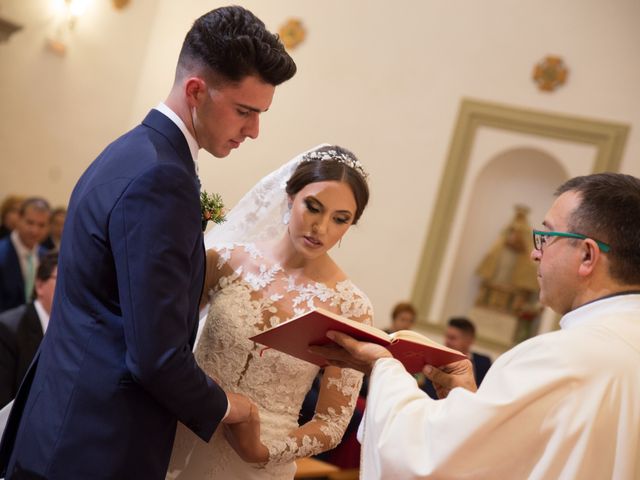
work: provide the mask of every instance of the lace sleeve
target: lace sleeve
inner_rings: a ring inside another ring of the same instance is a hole
[[[335,367],[326,367],[323,374],[318,399],[314,416],[310,421],[290,433],[288,437],[279,441],[273,441],[266,445],[270,455],[269,463],[279,464],[290,462],[298,458],[312,456],[335,447],[340,441],[352,416],[362,382],[363,374],[354,370]],[[367,314],[352,319],[366,323],[371,324],[370,309]]]
[[[206,261],[204,285],[203,287],[201,300],[200,300],[202,308],[209,300],[210,293],[219,280],[221,274],[218,262],[220,257],[217,251],[211,248],[206,250]]]

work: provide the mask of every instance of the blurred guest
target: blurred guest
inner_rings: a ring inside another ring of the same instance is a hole
[[[62,234],[67,211],[65,207],[57,207],[51,211],[49,235],[41,245],[48,250],[55,250],[59,251]]]
[[[473,365],[474,376],[478,387],[480,385],[491,365],[491,359],[487,356],[471,351],[471,348],[475,340],[475,326],[470,320],[464,317],[453,317],[448,321],[448,325],[445,332],[445,345],[463,353],[470,359]],[[435,389],[430,380],[426,379],[421,387],[431,398],[438,399]]]
[[[35,279],[35,275],[39,262],[39,257],[45,250],[39,247],[47,233],[49,224],[50,207],[47,201],[39,197],[32,197],[25,200],[21,205],[18,221],[15,228],[10,235],[0,240],[0,312],[16,307],[31,301]]]
[[[402,330],[412,330],[416,322],[417,312],[413,304],[406,302],[399,302],[393,307],[391,314],[391,326],[383,331],[387,333],[393,333]],[[429,382],[421,371],[413,375],[420,387],[424,388],[425,382]],[[362,383],[368,390],[368,378],[366,375]]]
[[[18,221],[20,206],[24,199],[24,197],[15,195],[9,195],[4,200],[0,206],[0,239],[8,236],[15,227]]]
[[[391,333],[401,330],[411,330],[415,323],[417,313],[415,308],[411,303],[405,302],[400,302],[395,305],[392,311],[392,321],[391,326],[384,332]]]
[[[42,258],[37,270],[35,284],[34,301],[4,312],[0,316],[0,407],[4,406],[15,397],[18,388],[33,358],[47,328],[56,283],[58,256],[57,252],[50,252]]]

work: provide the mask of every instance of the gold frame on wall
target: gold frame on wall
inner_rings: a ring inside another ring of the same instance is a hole
[[[463,99],[460,108],[433,214],[422,252],[410,300],[429,321],[434,293],[439,276],[466,174],[470,156],[479,127],[486,127],[596,146],[597,153],[592,172],[618,171],[629,130],[628,125],[518,108],[470,99]]]

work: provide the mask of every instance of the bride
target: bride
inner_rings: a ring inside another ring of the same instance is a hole
[[[179,423],[167,478],[183,480],[218,479],[293,479],[295,472],[295,460],[331,449],[339,442],[351,417],[362,380],[361,374],[349,369],[325,367],[314,418],[304,425],[298,425],[298,414],[304,398],[319,370],[316,366],[252,342],[249,337],[311,309],[321,307],[358,321],[371,323],[372,309],[370,302],[327,253],[359,219],[367,203],[369,194],[364,171],[354,155],[341,147],[324,145],[300,155],[259,182],[230,213],[225,223],[212,229],[207,236],[207,271],[203,298],[209,300],[209,310],[195,353],[198,363],[223,389],[248,396],[257,406],[259,432],[255,430],[256,422],[232,430],[219,428],[207,444]],[[235,450],[243,428],[255,433],[249,462],[245,462]]]

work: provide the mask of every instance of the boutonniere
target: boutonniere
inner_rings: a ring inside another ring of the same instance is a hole
[[[218,193],[210,194],[202,189],[200,196],[202,221],[202,230],[205,230],[208,222],[212,221],[217,224],[223,223],[226,219],[225,217],[224,206],[221,196]]]

